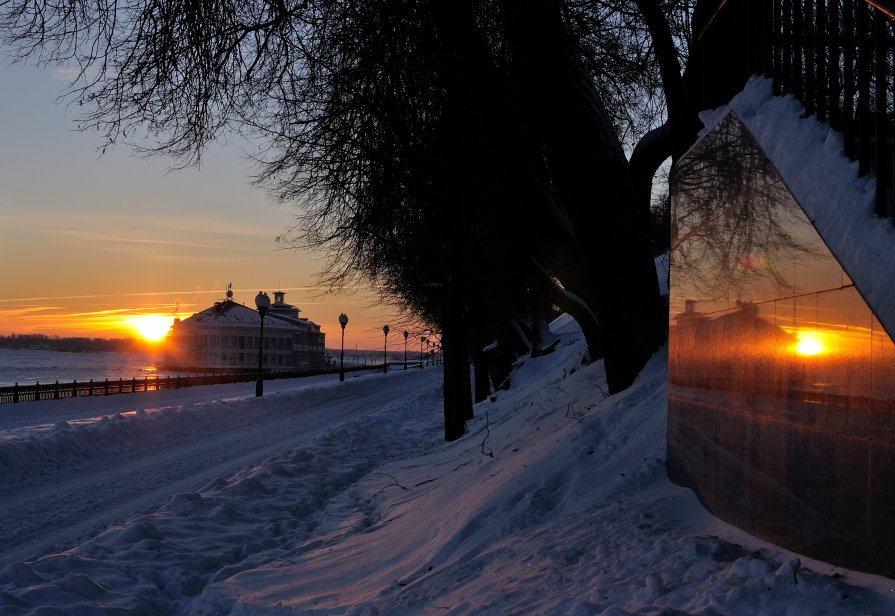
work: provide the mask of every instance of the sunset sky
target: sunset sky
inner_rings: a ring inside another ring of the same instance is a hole
[[[224,298],[227,282],[232,282],[236,301],[252,306],[258,291],[285,290],[286,300],[324,328],[330,349],[339,346],[338,313],[347,312],[346,348],[382,348],[382,324],[395,323],[394,316],[367,295],[325,296],[312,284],[320,265],[308,255],[281,249],[273,239],[292,223],[293,209],[273,203],[264,193],[249,186],[248,168],[236,146],[220,146],[209,152],[201,169],[167,172],[171,159],[141,159],[122,145],[100,157],[101,135],[74,132],[77,109],[68,109],[56,100],[68,82],[62,73],[10,65],[0,57],[0,229],[3,235],[0,244],[0,334],[31,333],[65,336],[120,337],[136,335],[125,323],[133,315],[154,314],[188,316]]]

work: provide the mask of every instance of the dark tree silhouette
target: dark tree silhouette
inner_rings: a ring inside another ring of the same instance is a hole
[[[541,353],[550,349],[540,324],[553,305],[571,314],[582,326],[591,358],[604,357],[611,392],[627,388],[662,338],[664,321],[650,245],[652,179],[663,160],[679,155],[695,138],[697,104],[680,69],[692,51],[690,21],[719,7],[717,0],[648,0],[516,2],[509,0],[280,0],[188,2],[180,0],[143,0],[122,4],[107,0],[10,0],[0,5],[0,33],[19,57],[80,68],[68,96],[85,110],[80,125],[104,134],[107,144],[131,140],[143,151],[171,155],[182,165],[197,163],[208,143],[234,129],[258,141],[257,182],[277,198],[300,206],[296,227],[280,238],[286,245],[309,248],[329,258],[322,279],[333,287],[348,286],[363,277],[440,334],[444,356],[445,438],[459,438],[473,412],[468,359],[492,378],[477,378],[479,400],[489,379],[496,387],[507,382],[508,365],[522,352]],[[498,352],[481,352],[493,340]],[[623,144],[634,149],[629,161]]]

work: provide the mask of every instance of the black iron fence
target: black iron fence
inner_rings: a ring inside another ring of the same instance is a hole
[[[805,105],[807,115],[815,115],[845,135],[845,153],[858,162],[861,176],[873,170],[877,178],[876,213],[883,217],[893,217],[895,142],[893,59],[895,52],[895,34],[893,30],[893,13],[889,2],[860,0],[773,0],[773,77],[777,94],[791,93]]]
[[[50,384],[17,385],[0,387],[0,404],[44,400],[54,400],[90,396],[103,396],[115,394],[143,392],[207,385],[255,381],[259,374],[255,371],[214,374],[138,378],[94,381],[61,383],[57,381]],[[321,370],[264,372],[264,380],[296,378],[325,374],[338,374],[339,368],[329,368]],[[374,366],[344,368],[346,372],[378,369]]]

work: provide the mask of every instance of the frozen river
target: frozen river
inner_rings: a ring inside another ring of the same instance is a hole
[[[0,386],[8,386],[17,383],[31,385],[36,382],[51,383],[57,380],[61,383],[74,381],[85,382],[91,379],[98,381],[108,378],[110,380],[141,378],[148,376],[175,374],[156,370],[161,358],[161,353],[97,352],[62,352],[46,350],[10,349],[0,348]]]

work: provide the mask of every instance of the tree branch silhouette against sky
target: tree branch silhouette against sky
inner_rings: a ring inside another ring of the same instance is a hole
[[[249,167],[236,144],[215,144],[207,151],[201,168],[170,169],[170,159],[138,157],[124,145],[99,153],[104,140],[94,132],[77,132],[75,122],[78,111],[58,99],[72,77],[70,72],[0,62],[0,135],[0,220],[5,235],[0,245],[0,332],[69,336],[122,337],[135,335],[123,322],[125,317],[138,314],[188,315],[224,298],[227,283],[233,282],[237,301],[251,305],[258,290],[284,289],[287,299],[333,336],[339,330],[337,314],[347,312],[352,320],[346,331],[346,347],[380,348],[382,323],[394,317],[391,310],[379,308],[370,293],[327,295],[315,283],[314,274],[322,265],[312,254],[283,249],[274,239],[295,222],[292,209],[274,203],[261,191],[250,187]]]

